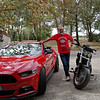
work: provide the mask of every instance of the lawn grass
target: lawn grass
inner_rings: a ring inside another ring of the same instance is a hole
[[[90,45],[91,48],[96,49],[100,49],[100,42],[88,42],[87,38],[84,38],[83,37],[79,38],[79,40],[80,44],[84,45],[85,44]],[[46,46],[50,46],[56,49],[57,51],[57,45],[56,41],[48,41],[50,42],[46,42],[45,45]],[[80,48],[78,47],[74,45],[73,44],[72,50],[78,50]],[[70,42],[69,43],[70,45]]]
[[[87,38],[81,37],[79,39],[80,44],[83,44],[81,45],[85,44],[90,45],[91,48],[96,49],[100,49],[100,42],[88,42]],[[57,45],[56,41],[50,41],[43,44],[46,46],[53,47],[56,51],[57,49]],[[21,41],[24,42],[36,42],[36,40],[23,40],[25,41]],[[73,45],[72,50],[78,50],[79,48],[77,46]],[[12,43],[15,43],[19,41],[17,41],[12,41]],[[69,41],[69,43],[70,43],[70,42]]]

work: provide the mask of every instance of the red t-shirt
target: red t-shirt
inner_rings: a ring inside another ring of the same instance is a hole
[[[57,34],[56,34],[49,39],[52,40],[56,40],[57,42],[58,48],[58,52],[61,53],[69,53],[71,51],[67,48],[69,48],[68,40],[73,41],[73,39],[69,34],[63,33],[63,35],[60,35],[59,33]]]

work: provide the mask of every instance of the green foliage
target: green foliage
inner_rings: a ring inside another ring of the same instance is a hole
[[[100,42],[100,33],[98,34],[93,34],[93,41],[96,42]]]
[[[13,41],[18,41],[18,37],[17,32],[13,32],[13,37],[12,35],[13,39],[12,37]]]
[[[8,31],[8,33],[12,36],[12,40],[18,40],[25,39],[27,40],[32,39],[30,40],[36,39],[38,40],[45,39],[48,37],[50,37],[51,31],[50,29],[55,26],[58,30],[59,25],[65,26],[70,26],[70,31],[71,33],[74,29],[76,20],[76,12],[77,14],[77,22],[79,22],[81,21],[83,25],[85,30],[87,30],[87,32],[90,32],[90,30],[92,27],[96,29],[100,29],[100,20],[98,19],[96,19],[96,15],[100,13],[100,9],[99,4],[100,6],[100,0],[79,0],[78,4],[76,1],[77,0],[0,0],[0,29],[3,30]],[[52,22],[52,25],[48,25],[47,27],[46,22]],[[29,28],[26,28],[27,27]]]
[[[32,27],[28,26],[29,27],[24,27],[22,32],[23,34],[22,35],[22,39],[25,40],[36,40],[36,38],[32,30]]]
[[[42,40],[44,40],[51,36],[51,30],[42,30],[41,32]]]
[[[94,27],[96,28],[94,29],[100,30],[100,19],[96,21]]]

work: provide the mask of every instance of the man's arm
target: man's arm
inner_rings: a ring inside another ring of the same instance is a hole
[[[58,34],[55,34],[55,35],[49,38],[44,41],[43,42],[43,43],[47,42],[51,40],[56,40]]]
[[[70,46],[69,47],[70,50],[72,48],[73,44],[72,45],[73,41],[72,39]]]
[[[47,39],[44,41],[42,42],[44,43],[50,41],[50,39],[51,38]]]

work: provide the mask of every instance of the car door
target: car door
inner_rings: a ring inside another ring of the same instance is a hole
[[[49,73],[53,67],[53,58],[54,60],[53,55],[53,51],[51,49],[47,49],[47,55],[46,53],[47,59],[47,64],[48,62],[47,70],[47,74],[49,74]]]
[[[50,53],[46,55],[49,56],[48,60],[49,60],[48,64],[49,62],[48,69],[48,73],[52,70],[53,66],[54,59],[53,61],[54,58],[53,53]]]
[[[51,70],[53,66],[52,67],[53,59],[53,54],[52,56],[53,51],[51,49],[45,48],[44,50],[45,62],[44,66],[45,66],[46,71],[46,75],[48,75]]]

